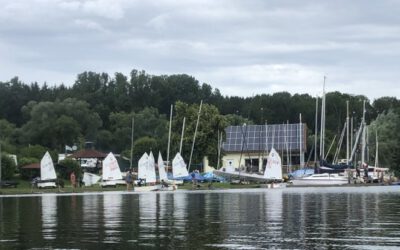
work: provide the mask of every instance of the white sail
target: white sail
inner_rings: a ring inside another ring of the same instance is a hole
[[[160,152],[159,151],[158,161],[159,177],[160,181],[162,180],[167,181],[168,179],[164,163]]]
[[[152,152],[150,152],[149,157],[148,165],[147,168],[148,176],[146,180],[146,182],[151,183],[155,183],[156,181],[155,161],[155,159]]]
[[[50,152],[46,152],[42,159],[41,158],[40,167],[41,180],[53,180],[57,179],[52,159],[49,153]]]
[[[139,158],[138,167],[138,179],[147,179],[147,168],[149,159],[149,155],[148,157],[147,153],[144,153],[140,159]]]
[[[189,175],[186,165],[180,153],[177,153],[173,160],[172,165],[173,178],[181,177],[185,177]]]
[[[122,175],[120,170],[119,165],[114,155],[110,152],[104,160],[103,163],[102,173],[102,177],[103,181],[120,180],[122,179]]]
[[[95,174],[85,172],[83,176],[83,180],[82,180],[85,186],[90,186],[97,183],[101,178],[101,177]]]
[[[281,180],[282,178],[282,170],[281,159],[279,155],[274,148],[272,148],[268,156],[268,160],[266,166],[264,174],[264,178],[268,179],[272,179]]]

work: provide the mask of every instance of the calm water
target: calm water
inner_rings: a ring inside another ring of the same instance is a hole
[[[0,197],[0,249],[52,249],[56,248],[69,249],[125,249],[129,248],[142,249],[152,248],[173,249],[366,249],[400,249],[400,185],[387,187],[325,188],[295,188],[268,190],[245,190],[201,192],[181,191],[173,193],[145,193],[139,194],[122,192],[114,193],[57,196],[53,195],[22,197]]]

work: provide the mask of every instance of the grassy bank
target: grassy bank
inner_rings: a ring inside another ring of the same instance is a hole
[[[53,188],[43,189],[33,188],[33,190],[29,181],[20,180],[17,188],[0,188],[0,195],[16,195],[20,194],[43,193],[69,193],[76,192],[74,193],[95,192],[120,191],[125,191],[127,186],[122,186],[102,188],[98,184],[90,187],[78,187],[73,189],[71,185],[68,181],[65,181],[65,185],[64,188]],[[199,186],[194,189],[197,190],[222,189],[250,188],[258,188],[261,186],[258,184],[241,184],[219,183],[212,183],[212,185],[209,189],[208,183],[199,183]],[[193,190],[192,183],[186,183],[183,185],[178,186],[178,189],[185,190]]]

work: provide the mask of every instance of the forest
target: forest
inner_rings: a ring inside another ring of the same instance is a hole
[[[178,150],[182,127],[182,119],[186,117],[186,125],[183,143],[183,157],[189,157],[200,101],[203,104],[192,163],[199,164],[204,156],[208,156],[211,165],[216,165],[218,133],[230,125],[248,124],[299,123],[299,113],[308,128],[308,150],[313,146],[316,97],[305,94],[291,94],[287,92],[271,93],[258,93],[251,97],[225,96],[217,89],[206,83],[201,83],[193,77],[185,74],[167,75],[149,75],[144,71],[132,70],[129,76],[117,72],[112,76],[106,73],[86,72],[77,75],[75,82],[70,86],[33,83],[22,83],[17,76],[7,82],[0,82],[0,141],[3,154],[14,154],[18,156],[18,166],[38,161],[47,149],[55,156],[65,151],[65,146],[75,145],[79,149],[83,148],[87,141],[94,142],[98,151],[119,153],[130,158],[132,118],[134,122],[133,141],[133,166],[145,151],[160,152],[166,155],[171,104],[173,107],[171,153]],[[340,135],[346,118],[346,101],[349,101],[350,115],[354,120],[354,133],[361,122],[364,99],[367,103],[366,112],[366,120],[369,127],[370,138],[375,138],[375,130],[379,139],[379,162],[382,167],[389,167],[398,174],[400,170],[400,136],[397,132],[400,128],[400,101],[395,97],[382,97],[372,101],[361,95],[353,95],[337,92],[331,92],[326,94],[326,144],[330,143],[335,135]],[[2,157],[3,176],[10,172],[5,169],[10,164],[6,157]],[[375,140],[371,139],[368,148],[375,153]],[[371,153],[372,163],[375,154]]]

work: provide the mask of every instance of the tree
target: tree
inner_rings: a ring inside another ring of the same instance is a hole
[[[159,147],[156,139],[145,136],[146,137],[142,137],[135,141],[133,148],[133,155],[132,162],[133,160],[133,165],[137,164],[137,163],[140,158],[145,152],[148,154],[149,154],[151,150],[154,153],[152,154],[157,154],[159,150]]]
[[[369,126],[369,138],[375,138],[376,131],[378,135],[379,149],[379,155],[385,157],[379,157],[379,165],[383,167],[388,167],[398,175],[400,174],[400,136],[398,132],[400,129],[400,115],[396,113],[392,110],[388,111],[390,112],[380,114]],[[375,145],[373,142],[370,152],[375,152]]]
[[[16,170],[16,166],[14,161],[12,158],[5,154],[1,154],[0,156],[1,164],[1,179],[4,180],[8,180],[12,179],[14,175]]]
[[[207,104],[203,104],[196,139],[192,162],[195,163],[201,163],[204,156],[208,156],[211,165],[216,165],[217,157],[217,144],[218,133],[223,131],[227,125],[227,122],[224,116],[220,115],[218,110],[215,106]],[[199,105],[194,104],[190,105],[181,102],[177,102],[175,106],[176,112],[173,124],[172,143],[172,151],[178,152],[181,133],[181,129],[183,117],[186,117],[186,124],[185,128],[183,152],[182,154],[187,161],[189,160],[197,119],[199,109]]]
[[[43,145],[52,148],[57,148],[61,151],[66,144],[72,144],[80,139],[78,137],[83,137],[89,140],[94,140],[96,137],[97,131],[101,124],[100,116],[89,109],[89,105],[85,102],[70,98],[68,98],[62,101],[48,102],[31,102],[26,106],[24,108],[24,113],[30,117],[30,120],[22,127],[24,132],[23,137],[26,144],[30,143]]]
[[[58,165],[62,167],[59,172],[61,178],[65,179],[69,179],[70,174],[73,172],[74,172],[77,179],[80,179],[82,176],[82,171],[80,166],[77,161],[74,160],[69,158],[65,158],[67,159],[62,160]]]

